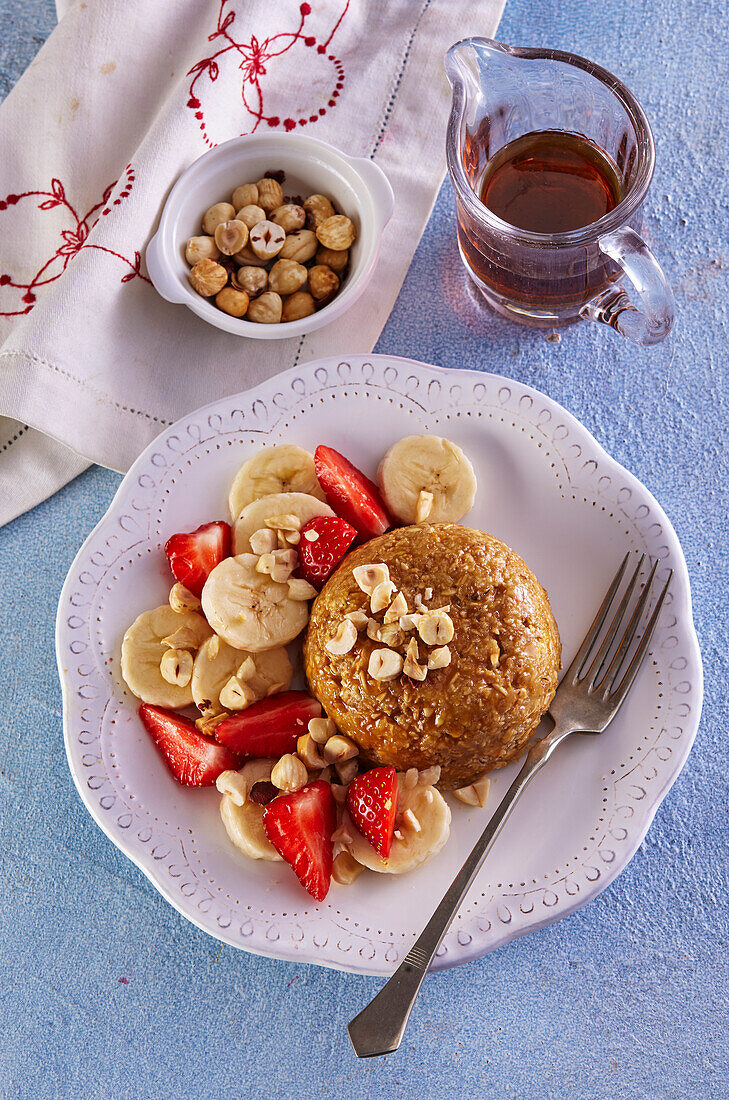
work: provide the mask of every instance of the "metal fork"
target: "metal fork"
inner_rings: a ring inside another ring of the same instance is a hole
[[[599,734],[605,730],[624,701],[647,652],[672,576],[671,570],[642,633],[639,628],[647,608],[659,561],[655,561],[635,600],[634,596],[646,557],[642,555],[620,599],[619,594],[631,554],[627,553],[614,578],[592,624],[575,657],[565,673],[548,710],[555,726],[550,733],[532,745],[520,770],[455,879],[405,960],[368,1006],[347,1026],[356,1055],[361,1058],[397,1051],[426,972],[479,869],[521,793],[562,742],[573,733]],[[633,601],[633,611],[617,644],[618,633]],[[602,629],[611,613],[612,617],[599,645]]]

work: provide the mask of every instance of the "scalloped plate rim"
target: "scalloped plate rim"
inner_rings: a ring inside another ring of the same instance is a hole
[[[462,954],[435,958],[431,971],[447,969],[473,961],[527,934],[541,929],[571,915],[597,897],[625,870],[642,843],[662,802],[683,769],[698,731],[703,701],[703,668],[700,647],[694,623],[689,572],[679,539],[667,514],[647,487],[607,451],[578,418],[548,395],[524,382],[491,372],[462,368],[450,368],[393,355],[356,353],[352,355],[329,356],[297,365],[250,388],[215,400],[199,407],[170,424],[146,446],[123,477],[104,514],[85,539],[71,563],[59,597],[55,634],[57,666],[62,689],[64,746],[72,778],[82,802],[99,828],[112,842],[146,877],[154,887],[179,914],[202,931],[226,945],[263,957],[316,965],[335,970],[371,976],[388,976],[393,967],[315,957],[286,945],[270,950],[258,944],[242,944],[223,930],[213,931],[190,910],[186,910],[167,889],[163,879],[154,875],[152,867],[125,846],[123,839],[106,821],[86,793],[74,760],[70,737],[71,710],[70,687],[62,665],[61,648],[65,627],[60,616],[68,597],[73,575],[88,546],[110,521],[118,505],[129,489],[135,474],[161,440],[200,416],[242,399],[249,400],[261,389],[300,375],[305,371],[311,374],[319,367],[359,361],[362,365],[376,361],[405,364],[416,371],[426,370],[457,381],[459,376],[517,386],[532,399],[536,398],[558,413],[606,464],[619,472],[655,509],[682,568],[681,590],[686,615],[680,618],[695,659],[695,678],[690,696],[697,705],[681,753],[674,760],[672,771],[654,792],[643,822],[609,872],[602,874],[593,887],[573,903],[558,907],[558,912],[501,933],[486,947],[478,946],[470,952],[465,945]]]

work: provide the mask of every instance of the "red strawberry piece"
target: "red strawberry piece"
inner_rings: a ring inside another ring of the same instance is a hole
[[[363,541],[384,533],[392,525],[377,486],[343,456],[332,448],[320,445],[315,450],[315,470],[319,481],[333,510],[355,528]]]
[[[329,890],[333,858],[333,845],[331,837],[337,826],[336,804],[329,784],[319,779],[293,794],[280,796],[266,806],[263,812],[263,823],[266,836],[285,861],[290,864],[305,889],[318,901],[323,901]]]
[[[264,757],[278,757],[295,751],[298,737],[306,733],[309,719],[321,716],[322,706],[305,691],[288,691],[275,694],[225,719],[217,725],[214,732],[217,741],[243,756]]]
[[[173,576],[192,593],[199,598],[208,575],[221,561],[230,555],[231,541],[231,529],[228,523],[221,521],[216,521],[201,526],[193,532],[174,534],[166,543],[165,550]]]
[[[215,741],[199,733],[192,721],[174,712],[155,705],[142,704],[139,709],[140,718],[170,770],[179,783],[190,786],[212,786],[223,771],[240,768],[240,761],[235,754]]]
[[[386,859],[390,853],[395,824],[398,799],[398,781],[396,769],[392,766],[374,768],[357,777],[350,783],[347,794],[347,808],[357,828],[379,854]]]
[[[298,546],[300,574],[315,587],[320,590],[326,581],[336,568],[357,536],[357,530],[346,521],[338,516],[315,516],[302,527],[300,540]],[[307,538],[307,533],[311,533],[317,538]]]

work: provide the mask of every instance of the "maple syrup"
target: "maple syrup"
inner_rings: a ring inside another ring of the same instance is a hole
[[[524,230],[545,234],[544,240],[528,242],[470,215],[460,203],[458,207],[458,237],[462,257],[496,309],[503,300],[509,313],[534,324],[553,324],[555,317],[571,314],[577,320],[581,307],[615,279],[620,269],[600,251],[597,234],[592,241],[568,243],[555,235],[591,225],[619,204],[624,194],[618,167],[597,145],[579,134],[555,130],[532,131],[489,154],[490,129],[487,125],[470,136],[463,153],[466,167],[473,166],[471,187],[482,205],[519,231]]]
[[[488,162],[480,186],[480,199],[486,207],[503,220],[520,229],[547,234],[568,232],[592,224],[618,205],[623,194],[617,171],[607,156],[597,145],[578,134],[554,130],[545,130],[528,133],[502,147]]]

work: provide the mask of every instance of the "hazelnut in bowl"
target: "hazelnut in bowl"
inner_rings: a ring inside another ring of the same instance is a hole
[[[146,249],[147,272],[159,294],[169,302],[185,305],[205,321],[226,332],[257,339],[276,339],[301,336],[336,320],[359,298],[372,277],[378,256],[382,232],[393,212],[394,196],[384,172],[368,158],[351,157],[322,141],[301,134],[244,135],[217,146],[195,161],[174,184],[164,206],[157,231]]]

